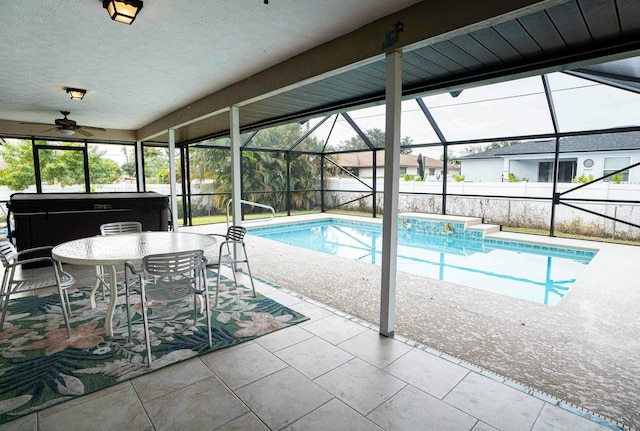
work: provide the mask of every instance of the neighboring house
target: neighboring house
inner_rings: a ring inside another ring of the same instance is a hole
[[[595,179],[631,165],[640,161],[640,132],[565,137],[560,139],[559,165],[558,182],[570,182],[575,178],[583,175],[588,178],[591,174]],[[459,158],[461,171],[466,181],[481,182],[499,182],[508,179],[510,173],[519,181],[525,180],[533,182],[552,182],[554,167],[555,139],[530,141],[502,148],[489,150]],[[616,180],[627,183],[640,183],[640,169],[626,170]],[[612,181],[610,176],[604,181]]]
[[[409,154],[400,154],[400,176],[407,174],[417,176],[419,175],[419,157],[422,157],[424,173],[427,177],[427,180],[440,180],[443,174],[443,161],[425,156]],[[365,152],[351,153],[345,153],[337,155],[337,163],[345,169],[354,175],[361,178],[373,178],[373,153],[369,151]],[[385,151],[378,151],[376,157],[376,177],[380,178],[384,177],[384,165]],[[449,165],[448,170],[449,178],[453,174],[458,174],[460,170],[459,166]]]

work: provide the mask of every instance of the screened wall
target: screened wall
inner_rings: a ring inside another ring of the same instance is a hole
[[[633,242],[640,241],[640,118],[640,97],[635,90],[564,73],[554,73],[472,88],[408,98],[402,103],[399,211],[474,216],[509,229],[549,235],[561,235]],[[279,216],[309,212],[346,212],[378,218],[383,213],[385,125],[385,107],[381,104],[242,134],[242,200],[273,207]],[[54,191],[87,192],[151,190],[169,195],[169,151],[163,146],[143,142],[143,172],[138,172],[133,143],[114,143],[79,140],[64,142],[43,141],[35,138],[4,137],[2,151],[3,166],[0,171],[1,199],[4,203],[14,191],[42,192]],[[178,214],[173,215],[186,225],[224,222],[231,191],[230,139],[224,137],[189,143],[177,149]],[[243,204],[243,217],[248,220],[265,214],[264,208]]]

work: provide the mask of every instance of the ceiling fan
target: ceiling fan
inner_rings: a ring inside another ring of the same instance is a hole
[[[43,133],[55,130],[60,134],[67,136],[72,136],[77,132],[82,135],[88,137],[94,135],[86,130],[87,129],[102,131],[107,131],[103,128],[84,126],[77,125],[76,121],[75,121],[66,117],[70,114],[70,111],[60,111],[64,118],[60,118],[55,120],[55,127],[48,129],[43,131]],[[41,124],[39,123],[20,123],[23,124]]]

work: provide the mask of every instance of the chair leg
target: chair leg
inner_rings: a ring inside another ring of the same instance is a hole
[[[147,363],[150,368],[152,365],[152,361],[150,340],[149,329],[147,317],[146,300],[144,292],[144,289],[141,289],[142,312],[143,318],[143,323],[145,339],[147,354]]]
[[[68,296],[68,292],[65,288],[64,292],[65,296],[65,300],[67,305],[68,316],[71,317],[73,316],[72,310],[70,305],[69,294]]]
[[[250,266],[248,260],[246,262],[248,275],[249,275],[253,293],[254,299],[256,296],[256,292],[254,282],[250,268]]]
[[[219,290],[220,284],[220,278],[221,266],[219,265],[217,269],[216,289],[215,300],[214,302],[214,306],[217,307],[218,303]]]
[[[9,271],[5,268],[3,275],[0,296],[0,308],[2,308],[4,303],[5,297],[5,292],[8,291],[8,283],[7,285],[8,277],[8,273]]]
[[[69,320],[70,312],[70,306],[66,290],[59,288],[59,294],[63,316],[67,330],[68,337],[71,337],[71,333]],[[67,311],[67,310],[69,310],[69,315]]]
[[[198,305],[198,293],[194,294],[194,325],[195,327],[197,323]],[[201,302],[205,301],[203,295],[200,295],[202,299],[201,298]],[[200,308],[202,313],[203,305],[205,304],[201,304]]]
[[[4,324],[6,313],[7,308],[10,295],[10,285],[9,280],[12,279],[14,269],[12,268],[10,269],[5,267],[2,280],[2,288],[0,298],[0,305],[2,308],[2,315],[0,321],[0,331],[2,331]]]
[[[211,317],[209,300],[209,296],[207,276],[207,268],[203,268],[200,272],[199,279],[196,283],[196,286],[200,286],[203,293],[199,295],[204,303],[204,307],[201,306],[201,312],[204,312],[205,316],[208,334],[208,339],[209,347],[212,347],[211,322]],[[197,292],[194,296],[194,300],[198,296]],[[196,307],[194,303],[194,312]]]
[[[243,242],[242,245],[244,259],[244,263],[246,263],[248,275],[249,275],[253,293],[254,299],[256,296],[256,292],[254,282],[250,268],[249,260],[247,256],[246,249],[246,248]]]
[[[130,291],[129,287],[127,271],[126,266],[125,269],[125,275],[124,273],[125,281],[125,287],[126,309],[127,316],[128,336],[128,341],[131,342],[132,336],[131,318],[130,313]]]
[[[211,316],[208,292],[208,288],[206,274],[203,270],[204,295],[205,305],[205,317],[207,325],[208,341],[210,349],[212,346],[211,322]]]
[[[100,286],[102,289],[102,299],[105,300],[106,298],[105,288],[104,277],[104,270],[102,266],[96,266],[96,282],[94,290],[95,292]]]
[[[239,285],[236,274],[237,270],[237,263],[233,263],[230,265],[230,269],[231,268],[234,281],[236,287],[240,286]]]
[[[0,331],[2,331],[4,326],[8,304],[9,296],[7,291],[7,293],[6,297],[3,293],[2,308],[2,314],[0,320]]]

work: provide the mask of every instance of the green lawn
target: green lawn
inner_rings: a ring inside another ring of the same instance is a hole
[[[561,232],[555,232],[555,236],[561,238],[567,238],[583,240],[603,242],[620,244],[635,245],[640,245],[640,241],[623,240],[618,238],[614,239],[610,237],[597,237],[574,234],[570,234]],[[539,229],[517,228],[503,227],[502,230],[506,232],[510,232],[548,236],[550,231]]]

